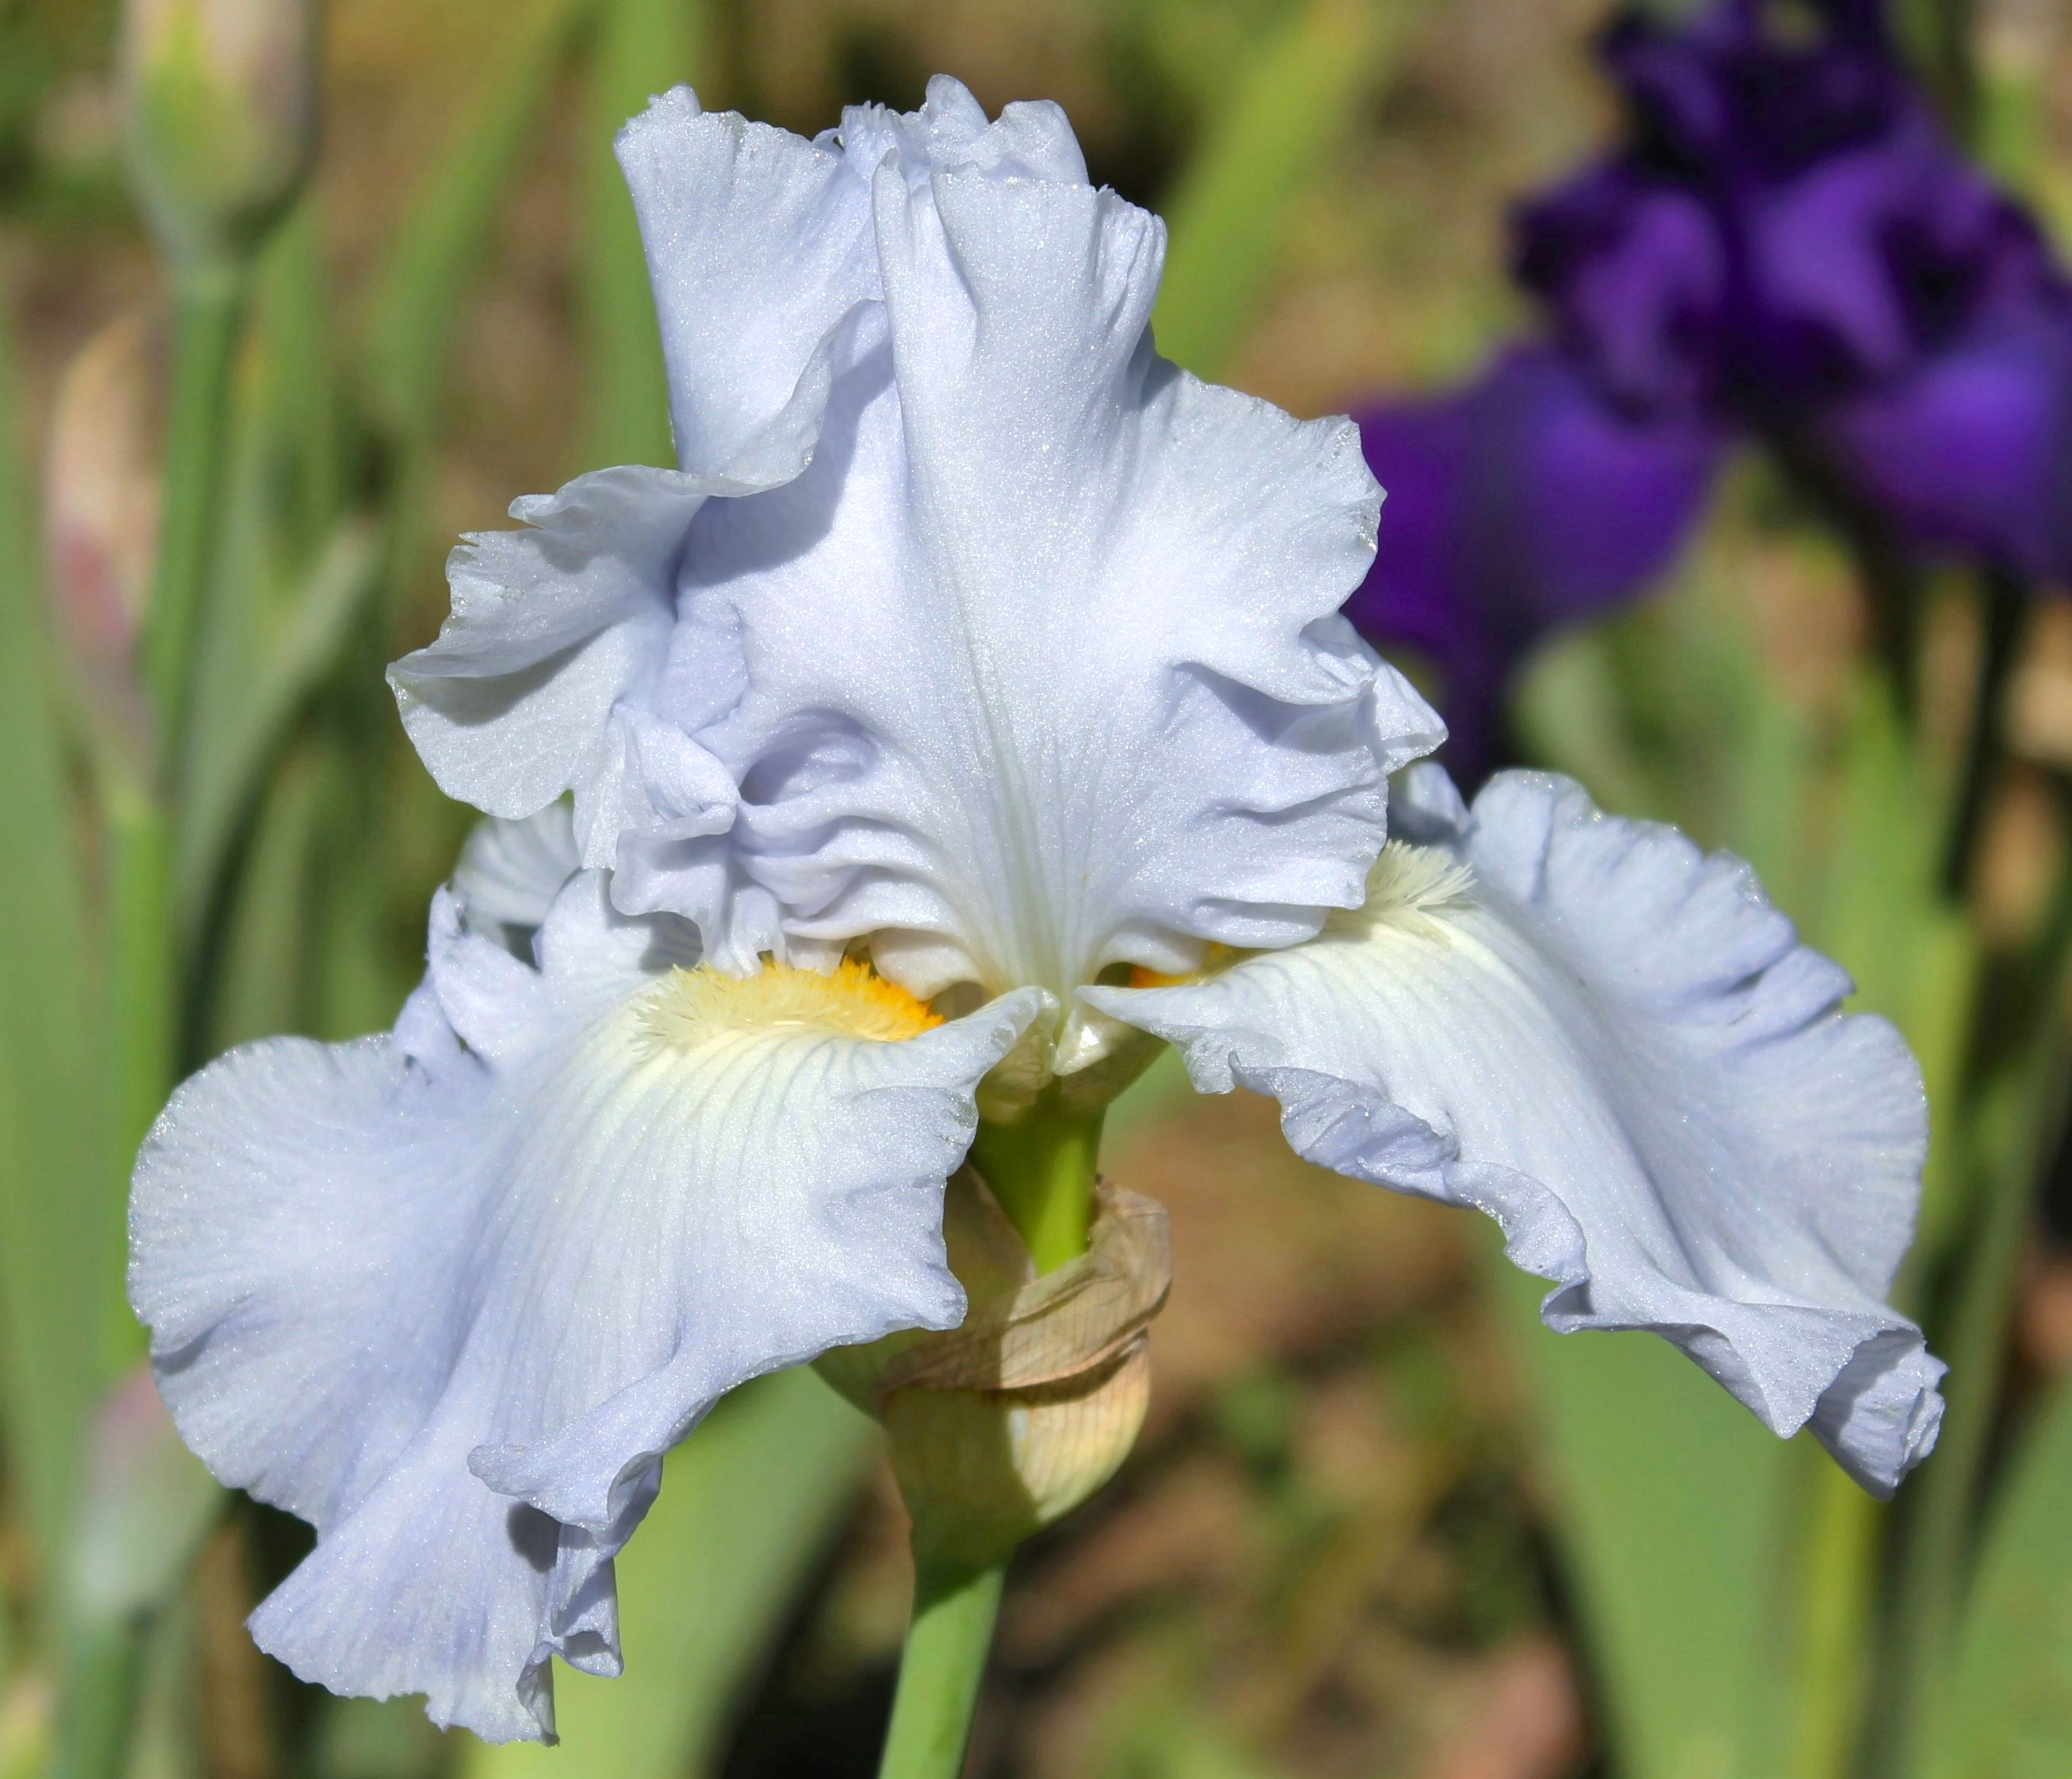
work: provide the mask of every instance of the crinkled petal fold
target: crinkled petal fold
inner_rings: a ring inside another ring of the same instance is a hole
[[[679,466],[687,472],[767,487],[787,481],[803,468],[816,445],[844,320],[878,293],[867,185],[833,143],[812,142],[733,113],[705,113],[690,89],[679,86],[626,126],[615,145],[639,220],[660,321]]]
[[[522,820],[488,817],[477,824],[465,843],[450,884],[467,925],[503,940],[521,958],[531,957],[532,940],[560,891],[580,866],[569,804],[557,801]]]
[[[449,561],[454,611],[436,642],[397,663],[391,673],[409,733],[443,789],[497,816],[522,817],[570,790],[585,863],[608,868],[625,832],[677,838],[716,831],[731,820],[734,785],[675,723],[657,716],[652,696],[673,623],[676,579],[689,522],[707,499],[742,496],[790,481],[814,455],[831,382],[878,288],[867,186],[838,150],[729,113],[705,114],[689,89],[676,89],[627,126],[618,143],[651,264],[668,369],[679,470],[624,467],[597,472],[512,509],[529,529],[472,535]]]
[[[870,933],[880,966],[923,995],[959,982],[1069,987],[1116,962],[1189,967],[1206,943],[1282,945],[1314,932],[1330,908],[1354,904],[1383,832],[1387,772],[1437,742],[1437,719],[1334,614],[1371,560],[1378,495],[1346,421],[1299,422],[1256,399],[1201,384],[1155,356],[1147,326],[1163,260],[1158,220],[1085,181],[1060,114],[1015,107],[989,126],[956,83],[939,80],[915,117],[853,110],[841,133],[853,161],[870,159],[873,240],[882,299],[833,385],[814,462],[782,488],[705,506],[691,526],[664,710],[729,769],[742,798],[733,826],[709,837],[628,838],[615,890],[627,907],[671,908],[697,920],[717,959],[737,966],[761,952],[812,956]]]
[[[1339,1172],[1483,1209],[1501,1223],[1514,1261],[1557,1283],[1543,1311],[1555,1329],[1648,1328],[1675,1341],[1780,1435],[1807,1424],[1864,1487],[1883,1495],[1931,1447],[1940,1419],[1940,1365],[1915,1328],[1882,1302],[1911,1233],[1926,1135],[1920,1074],[1897,1032],[1880,1019],[1837,1012],[1849,983],[1836,966],[1803,946],[1739,861],[1702,854],[1675,830],[1603,817],[1572,782],[1535,773],[1499,773],[1467,812],[1436,767],[1414,771],[1398,826],[1427,844],[1392,844],[1378,863],[1366,906],[1303,946],[1248,959],[1201,982],[1163,989],[1084,990],[1100,1008],[1180,1044],[1198,1087],[1272,1093],[1297,1151]]]
[[[1268,946],[1307,937],[1333,908],[1354,905],[1383,834],[1388,773],[1437,743],[1437,719],[1335,613],[1371,560],[1378,495],[1346,421],[1299,422],[1260,401],[1195,381],[1155,356],[1148,326],[1165,249],[1158,220],[1090,183],[1068,124],[1053,105],[1013,105],[990,121],[965,89],[938,78],[918,113],[858,106],[816,142],[701,109],[686,90],[660,99],[620,138],[661,315],[680,468],[606,470],[515,510],[532,529],[476,536],[453,559],[454,614],[438,641],[392,670],[409,731],[442,787],[497,815],[520,817],[570,790],[583,863],[610,869],[621,908],[689,916],[720,967],[745,971],[763,954],[820,966],[867,934],[881,967],[916,993],[1038,982],[1061,992],[1113,964],[1190,968],[1208,942]]]
[[[633,465],[585,475],[552,496],[520,500],[512,509],[528,529],[473,534],[448,558],[453,609],[434,643],[397,661],[388,672],[406,731],[442,789],[497,817],[523,818],[573,791],[574,835],[585,863],[607,867],[628,828],[673,834],[712,833],[732,821],[734,786],[717,763],[653,711],[651,695],[673,624],[673,582],[689,519],[716,487],[713,480]]]
[[[184,1436],[221,1479],[313,1522],[317,1547],[253,1616],[257,1640],[304,1678],[351,1694],[426,1693],[432,1716],[495,1739],[552,1736],[551,1654],[592,1672],[619,1670],[612,1559],[655,1495],[663,1455],[725,1391],[751,1376],[902,1328],[954,1326],[964,1306],[942,1252],[941,1193],[973,1130],[972,1089],[1036,1011],[1030,993],[912,1035],[771,1012],[758,985],[696,968],[696,939],[680,920],[617,915],[599,874],[574,877],[546,916],[532,965],[464,923],[451,896],[435,905],[430,976],[395,1034],[337,1046],[278,1038],[231,1052],[179,1090],[140,1155],[131,1209],[131,1298],[150,1328],[161,1390]]]

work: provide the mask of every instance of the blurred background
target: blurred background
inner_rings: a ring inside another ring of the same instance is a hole
[[[110,0],[0,0],[0,1773],[238,1779],[759,1779],[874,1772],[908,1601],[904,1517],[866,1424],[807,1373],[742,1390],[669,1460],[661,1501],[620,1567],[627,1677],[559,1676],[562,1748],[495,1750],[429,1727],[414,1701],[335,1701],[259,1656],[240,1620],[307,1546],[300,1523],[214,1489],[165,1428],[120,1291],[125,1159],[173,1080],[230,1044],[280,1030],[336,1039],[387,1026],[421,967],[424,907],[469,829],[404,743],[380,668],[437,629],[450,542],[586,467],[670,457],[652,320],[610,134],[668,85],[810,134],[864,98],[909,108],[947,70],[984,101],[1060,101],[1103,181],[1172,224],[1161,349],[1302,415],[1355,411],[1391,498],[1359,619],[1457,719],[1457,771],[1521,761],[1574,772],[1602,803],[1738,850],[1922,1056],[1938,1120],[1922,1239],[1900,1295],[1957,1369],[1944,1450],[1889,1509],[1858,1496],[1807,1440],[1779,1444],[1675,1353],[1637,1335],[1556,1340],[1482,1226],[1292,1162],[1264,1102],[1193,1102],[1164,1063],[1112,1114],[1107,1172],[1170,1205],[1177,1254],[1149,1426],[1116,1485],[1025,1551],[1012,1579],[969,1771],[994,1779],[2044,1779],[2072,1769],[2072,1203],[2060,1154],[2072,695],[2072,337],[2052,239],[2072,218],[2072,11],[2058,0],[1653,10],[1602,53],[1598,0],[331,0],[306,93],[290,0],[146,0],[123,11]],[[1918,126],[1878,196],[1811,206],[1771,278],[1766,204]],[[1674,116],[1677,44],[1717,72],[1747,140],[1693,146]],[[1704,243],[1649,236],[1634,196],[1674,190],[1726,241],[1723,284]],[[1621,370],[1648,341],[1696,380],[1671,395]],[[1758,10],[1766,47],[1719,46]]]

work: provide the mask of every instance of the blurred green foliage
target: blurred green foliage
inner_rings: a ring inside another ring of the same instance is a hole
[[[676,80],[787,95],[783,57],[754,60],[759,14],[681,0],[524,0],[478,46],[446,130],[348,291],[341,286],[331,190],[310,193],[273,235],[256,270],[231,372],[225,474],[163,892],[173,914],[179,1066],[277,1029],[342,1036],[386,1023],[417,973],[424,900],[464,830],[401,746],[379,669],[437,607],[434,521],[471,328],[527,183],[560,152],[578,404],[540,420],[557,464],[669,460],[667,410],[638,239],[608,147],[615,124]],[[137,1773],[512,1779],[547,1765],[625,1779],[721,1770],[744,1701],[841,1602],[823,1568],[872,1451],[864,1424],[805,1373],[748,1387],[668,1460],[666,1489],[620,1575],[630,1671],[618,1682],[562,1677],[563,1751],[491,1750],[427,1731],[412,1703],[334,1702],[269,1674],[251,1766],[236,1767],[192,1695],[246,1605],[193,1588],[123,1604],[113,1644],[67,1644],[88,1430],[137,1340],[120,1305],[121,1189],[107,1040],[131,982],[110,969],[121,831],[95,805],[122,794],[97,760],[47,636],[25,414],[0,312],[0,826],[13,849],[0,882],[0,1407],[11,1540],[0,1566],[0,1773],[43,1770],[52,1670],[70,1657],[77,1701],[108,1660],[143,1670]],[[1538,1287],[1492,1262],[1488,1301],[1522,1383],[1519,1427],[1607,1747],[1603,1765],[1626,1779],[1846,1779],[1884,1637],[1878,1589],[1920,1525],[1844,1492],[1817,1452],[1777,1443],[1676,1354],[1637,1335],[1556,1340],[1536,1324]],[[1866,665],[1822,699],[1792,690],[1749,612],[1748,582],[1767,562],[1839,583],[1848,566],[1756,486],[1725,500],[1711,542],[1663,603],[1556,648],[1523,690],[1519,723],[1534,758],[1577,774],[1607,805],[1669,819],[1742,853],[1921,1056],[1938,1118],[1914,1300],[1938,1311],[1988,1190],[1955,1114],[1984,1097],[1972,1020],[1996,959],[1940,882],[1955,752]],[[1405,1464],[1352,1505],[1301,1468],[1313,1378],[1269,1352],[1207,1394],[1185,1449],[1232,1460],[1273,1582],[1244,1598],[1276,1652],[1272,1670],[1204,1709],[1216,1670],[1198,1626],[1166,1623],[1104,1730],[1103,1773],[1245,1779],[1305,1770],[1280,1753],[1388,1573],[1442,1510],[1470,1521],[1441,1550],[1453,1640],[1478,1647],[1533,1630],[1549,1608],[1519,1509],[1476,1503],[1476,1474],[1509,1475],[1437,1321],[1391,1330],[1359,1363],[1432,1472]],[[1087,33],[1119,91],[1170,106],[1112,125],[1104,145],[1120,168],[1158,173],[1172,241],[1156,326],[1162,349],[1205,375],[1252,362],[1315,194],[1336,184],[1385,98],[1410,106],[1410,135],[1448,127],[1428,64],[1448,11],[1405,0],[1146,0],[1108,14],[1058,8],[1056,30]],[[1986,1379],[2005,1330],[1987,1305],[1974,1458],[2000,1485],[1982,1513],[1967,1492],[1948,1510],[1947,1678],[1918,1779],[2033,1779],[2072,1768],[2072,1581],[2062,1527],[2072,1485],[2072,1410],[2059,1383],[2000,1450]],[[102,230],[109,257],[135,253],[110,153],[51,151],[108,59],[109,8],[0,6],[0,213],[14,241],[47,244]],[[1429,297],[1400,363],[1442,362],[1505,302],[1482,290]],[[1996,163],[2033,163],[2042,83],[1988,84],[1981,124]],[[804,6],[782,28],[870,45],[884,68],[931,63],[928,25],[897,56],[883,19]],[[1380,180],[1351,248],[1421,228],[1451,195]],[[253,1513],[224,1534],[262,1584],[299,1548],[284,1528]],[[1147,1129],[1179,1128],[1175,1073],[1162,1064],[1133,1102]]]
[[[4,1270],[6,1423],[10,1478],[23,1498],[41,1566],[47,1571],[64,1542],[88,1415],[109,1378],[103,1336],[121,1273],[121,1220],[105,1165],[104,1106],[92,1068],[97,982],[90,948],[88,896],[44,635],[28,485],[23,473],[11,342],[0,316],[0,817],[16,857],[0,878],[0,912],[8,940],[0,949],[1,1135],[7,1161],[0,1177],[0,1270]]]
[[[1231,90],[1208,96],[1202,137],[1166,204],[1170,235],[1166,276],[1153,320],[1161,351],[1205,377],[1218,377],[1256,315],[1272,276],[1294,200],[1348,137],[1355,109],[1367,96],[1392,35],[1405,28],[1407,7],[1378,9],[1359,0],[1309,0],[1297,10],[1259,27],[1257,40],[1227,55],[1243,72]],[[1162,34],[1183,44],[1192,34],[1182,25]]]
[[[2061,1383],[2038,1410],[2010,1465],[2009,1480],[1987,1527],[1979,1570],[1967,1601],[1947,1695],[1949,1703],[1923,1764],[1924,1779],[2041,1779],[2065,1771],[2072,1715],[2072,1543],[2065,1534],[2072,1514],[2072,1392]]]

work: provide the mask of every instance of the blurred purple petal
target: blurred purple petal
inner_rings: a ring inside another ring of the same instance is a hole
[[[1914,344],[1905,292],[1885,272],[1885,233],[1914,196],[1912,174],[1933,178],[1933,170],[1907,168],[1886,144],[1830,159],[1747,207],[1746,257],[1752,335],[1766,323],[1777,336],[1799,336],[1799,360],[1810,365],[1827,354],[1838,374],[1889,374],[1908,363]],[[1810,370],[1794,381],[1816,381]]]
[[[1616,401],[1656,411],[1688,410],[1712,398],[1729,299],[1727,248],[1711,212],[1699,198],[1628,165],[1616,163],[1592,169],[1520,208],[1515,220],[1517,276],[1548,303],[1564,345]]]
[[[1795,344],[1801,367],[1796,389],[1805,395],[1844,394],[1911,372],[1996,310],[2032,301],[2056,279],[2032,221],[1951,150],[1925,114],[1916,109],[1877,144],[1835,158],[1745,207],[1753,369],[1778,379],[1784,351]]]
[[[1952,146],[1889,39],[1876,0],[1827,0],[1812,35],[1780,33],[1756,0],[1718,0],[1676,26],[1630,14],[1606,32],[1603,52],[1629,113],[1626,140],[1610,154],[1521,208],[1517,220],[1517,275],[1544,303],[1575,371],[1624,410],[1753,433],[1795,460],[1810,449],[1826,453],[1901,538],[1919,547],[1983,554],[2032,574],[2066,574],[2072,504],[2066,501],[2072,290],[2032,219]]]
[[[1366,458],[1386,492],[1376,564],[1345,611],[1372,638],[1428,652],[1445,674],[1450,757],[1462,771],[1477,773],[1491,760],[1503,682],[1519,657],[1546,631],[1635,598],[1668,562],[1698,513],[1723,444],[1716,430],[1692,419],[1631,419],[1603,402],[1564,357],[1546,348],[1516,348],[1499,356],[1472,385],[1445,397],[1373,407],[1359,416]]]
[[[1981,555],[2035,579],[2072,579],[2072,319],[2038,317],[1992,330],[1934,358],[1898,385],[1843,403],[1824,421],[1823,443],[1856,488],[1888,516],[1906,540],[1927,552]]]
[[[1887,42],[1873,4],[1822,7],[1827,27],[1806,41],[1783,42],[1766,27],[1765,6],[1725,0],[1674,26],[1638,10],[1617,17],[1604,33],[1600,53],[1630,113],[1634,152],[1643,163],[1704,185],[1720,187],[1738,177],[1774,182],[1882,133],[1911,100],[1911,89]]]
[[[1469,387],[1442,398],[1375,407],[1361,418],[1367,459],[1388,494],[1376,566],[1346,610],[1373,636],[1426,650],[1444,671],[1455,763],[1478,767],[1491,757],[1504,682],[1522,653],[1548,628],[1634,596],[1667,562],[1696,513],[1721,448],[1736,436],[1768,442],[1787,464],[1820,456],[1913,548],[1978,554],[2037,578],[2072,574],[2072,290],[2030,217],[1951,144],[1889,39],[1877,0],[1815,0],[1815,31],[1784,34],[1758,0],[1716,0],[1679,24],[1629,14],[1606,32],[1603,51],[1629,115],[1622,143],[1518,211],[1515,270],[1548,311],[1553,344],[1510,350]]]
[[[1710,8],[1680,29],[1630,16],[1607,33],[1605,53],[1630,112],[1628,139],[1610,155],[1520,208],[1517,271],[1554,315],[1564,342],[1614,397],[1659,407],[1705,396],[1760,427],[1801,405],[1907,373],[1996,303],[2054,275],[2029,220],[1949,143],[1916,85],[1876,28],[1876,8],[1833,8],[1831,30],[1809,43],[1782,41],[1761,27],[1758,8],[1730,3]]]

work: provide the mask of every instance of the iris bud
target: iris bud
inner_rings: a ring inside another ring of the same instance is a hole
[[[975,1570],[1001,1563],[1023,1541],[1087,1499],[1112,1477],[1134,1443],[1149,1402],[1149,1324],[1164,1305],[1171,1275],[1166,1213],[1156,1202],[1103,1184],[1087,1253],[1040,1278],[1014,1230],[978,1175],[968,1167],[952,1180],[945,1197],[945,1235],[952,1263],[971,1301],[964,1322],[953,1331],[900,1334],[866,1347],[832,1349],[816,1363],[825,1378],[883,1423],[901,1491],[914,1520],[916,1555]]]
[[[293,197],[311,162],[316,135],[318,25],[314,0],[125,0],[120,68],[127,143],[134,182],[169,253],[182,265],[240,259],[250,253]]]

